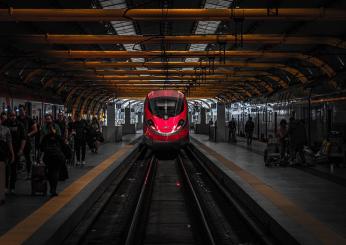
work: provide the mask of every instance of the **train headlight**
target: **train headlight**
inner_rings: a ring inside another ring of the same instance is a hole
[[[150,119],[146,121],[148,126],[152,128],[152,129],[156,129],[155,128],[154,122]]]
[[[176,128],[178,130],[185,126],[185,122],[182,118],[181,121],[180,119]]]
[[[154,124],[152,120],[150,119],[148,120],[147,121],[147,125],[149,126],[153,126]]]

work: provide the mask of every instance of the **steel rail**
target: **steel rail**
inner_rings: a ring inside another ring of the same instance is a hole
[[[202,222],[203,227],[206,234],[205,234],[209,241],[205,243],[207,244],[211,244],[216,245],[216,243],[210,227],[209,227],[207,219],[202,207],[202,206],[199,200],[196,192],[193,186],[189,176],[185,167],[182,159],[179,153],[178,156],[178,161],[183,174],[185,180],[188,185],[189,190],[195,203]]]
[[[251,228],[262,241],[265,244],[269,245],[273,245],[274,243],[273,242],[264,231],[261,230],[246,211],[242,205],[232,196],[220,182],[205,165],[202,161],[197,155],[191,148],[191,146],[190,145],[188,149],[194,159],[196,159],[199,164],[208,176],[221,192],[233,206],[237,211],[244,219]]]
[[[141,190],[138,200],[130,226],[128,233],[126,238],[125,245],[129,245],[134,244],[136,238],[137,230],[142,213],[142,208],[147,197],[148,191],[150,195],[150,193],[153,187],[153,178],[155,177],[156,167],[156,160],[153,155],[151,159],[152,160],[150,160],[146,175]]]

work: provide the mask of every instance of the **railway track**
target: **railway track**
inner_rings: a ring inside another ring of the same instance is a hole
[[[64,244],[124,244],[128,245],[137,244],[279,244],[249,213],[248,210],[237,202],[237,198],[230,195],[209,169],[188,146],[185,150],[158,155],[144,148],[123,168],[123,172],[109,187],[76,228],[65,241]]]

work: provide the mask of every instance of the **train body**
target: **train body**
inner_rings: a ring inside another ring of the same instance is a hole
[[[143,127],[144,143],[149,146],[154,148],[167,147],[171,147],[178,148],[185,145],[189,142],[189,131],[188,108],[186,99],[183,93],[173,90],[157,90],[149,93],[146,97],[144,104],[144,120]]]
[[[244,109],[240,108],[237,111],[229,109],[229,114],[227,118],[235,117],[234,118],[237,124],[237,134],[244,135],[246,121],[250,115],[255,123],[255,127],[253,137],[261,139],[267,139],[270,135],[274,136],[281,120],[284,119],[288,122],[291,115],[294,113],[296,119],[305,121],[306,135],[309,136],[310,134],[311,144],[320,144],[327,136],[329,131],[340,131],[342,134],[346,142],[346,108],[344,100],[339,100],[336,98],[329,101],[317,100],[312,100],[310,107],[307,101],[303,101],[286,103],[277,103],[264,107],[261,109],[253,109],[259,106],[255,104]]]

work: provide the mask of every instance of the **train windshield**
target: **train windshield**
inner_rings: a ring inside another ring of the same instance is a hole
[[[154,98],[149,100],[149,108],[152,114],[161,118],[163,118],[167,119],[168,117],[172,117],[177,115],[181,113],[184,109],[184,105],[183,100],[182,98],[166,97],[157,97],[159,98]]]

